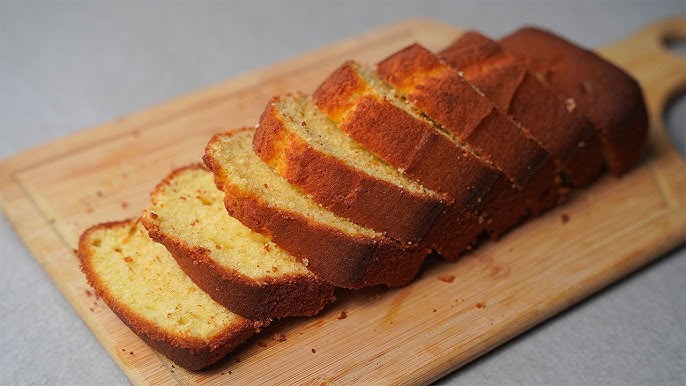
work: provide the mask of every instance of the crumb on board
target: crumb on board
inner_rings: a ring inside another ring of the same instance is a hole
[[[275,333],[272,339],[279,342],[284,342],[287,340],[285,335],[281,333]]]
[[[450,275],[446,274],[447,275],[440,275],[438,276],[438,280],[439,280],[446,283],[451,283],[454,281],[455,277],[454,275]]]
[[[128,206],[129,205],[128,202],[124,201],[123,200],[120,204],[120,205],[122,209],[126,209]]]
[[[481,302],[479,302],[475,304],[476,308],[481,309],[485,308],[486,306],[486,304]]]
[[[342,310],[338,317],[336,318],[339,320],[345,319],[347,318],[347,314],[345,310]]]
[[[564,224],[566,224],[570,219],[569,215],[567,213],[563,213],[561,216],[561,222]]]
[[[311,348],[311,352],[314,353],[316,353],[316,349],[315,348]]]

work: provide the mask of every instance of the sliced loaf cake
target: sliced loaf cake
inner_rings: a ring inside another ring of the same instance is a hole
[[[593,181],[601,172],[604,167],[601,144],[592,123],[566,103],[548,86],[539,78],[527,70],[523,62],[503,50],[498,43],[477,32],[471,31],[463,35],[445,49],[439,53],[441,59],[460,73],[466,80],[474,85],[498,106],[500,110],[508,114],[522,124],[522,129],[530,132],[553,156],[557,162],[558,168],[574,186],[583,186]],[[573,153],[567,149],[574,149],[573,144],[561,140],[561,137],[583,142],[584,146]]]
[[[249,320],[231,312],[216,302],[187,276],[164,246],[151,240],[142,224],[136,220],[99,224],[86,230],[80,238],[78,252],[81,268],[91,286],[121,320],[144,341],[180,366],[194,371],[215,363],[230,351],[253,335],[263,324]]]
[[[274,244],[266,237],[249,229],[227,213],[223,204],[224,193],[216,188],[212,173],[200,165],[196,165],[175,170],[160,183],[151,193],[152,205],[142,214],[142,221],[152,238],[166,246],[189,277],[216,301],[232,311],[249,319],[263,320],[277,317],[315,315],[329,302],[333,300],[333,286],[319,278],[307,269],[303,263]]]
[[[560,95],[566,99],[570,109],[577,109],[591,120],[599,131],[608,165],[613,174],[620,175],[625,172],[639,160],[647,140],[648,118],[645,102],[639,83],[620,68],[612,64],[593,52],[582,48],[550,32],[535,27],[525,27],[501,39],[499,43],[508,51],[524,61],[533,72],[539,75]]]
[[[555,166],[547,151],[524,131],[496,108],[494,104],[458,75],[456,71],[444,64],[431,52],[418,44],[414,44],[390,56],[379,63],[377,72],[382,79],[394,87],[415,107],[459,140],[464,143],[483,159],[491,163],[504,173],[517,188],[521,189],[527,209],[533,214],[538,214],[558,204],[560,200],[560,187],[556,182]]]
[[[361,226],[342,218],[323,208],[276,173],[253,152],[251,142],[255,130],[247,128],[214,135],[207,145],[204,158],[206,165],[213,171],[217,187],[225,193],[224,203],[229,214],[251,229],[268,237],[277,245],[302,260],[309,269],[323,279],[339,287],[354,288],[376,285],[400,286],[407,283],[415,277],[429,251],[422,248],[408,248],[376,231]]]
[[[320,204],[340,216],[383,233],[402,242],[420,243],[444,206],[443,197],[408,178],[382,160],[366,150],[343,133],[334,122],[317,109],[309,96],[298,93],[273,98],[268,104],[262,115],[253,140],[253,148],[258,155],[288,181],[302,190]]]

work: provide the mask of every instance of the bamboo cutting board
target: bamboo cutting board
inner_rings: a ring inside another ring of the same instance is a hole
[[[201,373],[181,370],[146,346],[88,288],[73,251],[80,233],[93,223],[136,216],[147,205],[149,190],[174,167],[198,161],[212,132],[254,124],[269,96],[299,89],[310,91],[346,58],[372,63],[415,41],[439,50],[462,32],[458,28],[423,20],[413,20],[374,31],[303,56],[25,152],[0,163],[0,201],[6,216],[50,277],[134,384],[212,383],[251,384],[279,383],[386,384],[427,383],[453,370],[661,256],[686,241],[686,167],[665,136],[661,114],[669,96],[686,88],[684,61],[667,53],[662,45],[666,38],[686,38],[685,19],[662,21],[617,44],[600,50],[603,55],[632,72],[642,83],[651,114],[651,143],[642,164],[620,180],[607,175],[594,185],[573,195],[569,203],[512,231],[498,243],[488,243],[457,263],[430,262],[417,282],[397,290],[371,289],[338,292],[339,301],[317,317],[278,321],[219,364]],[[452,283],[438,278],[443,275],[455,275]],[[284,334],[286,341],[272,339],[275,334]]]

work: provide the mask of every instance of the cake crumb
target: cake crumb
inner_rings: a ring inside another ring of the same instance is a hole
[[[454,275],[440,275],[438,276],[438,280],[439,280],[446,283],[451,283],[454,281],[455,277]]]
[[[128,206],[129,205],[128,202],[124,201],[122,201],[120,205],[122,209],[126,209]]]
[[[437,309],[433,309],[432,313],[433,311],[434,313],[437,312]]]
[[[273,340],[281,342],[285,342],[287,340],[285,335],[280,333],[275,333],[273,337]]]
[[[345,310],[342,310],[340,314],[337,319],[340,320],[346,319],[347,318],[347,314]]]
[[[102,191],[98,190],[97,192],[96,190],[96,196],[102,198],[104,195]]]
[[[84,291],[87,297],[88,295],[88,297],[92,296],[92,292],[88,289],[84,289],[86,290]]]
[[[481,302],[479,302],[475,304],[476,308],[481,309],[485,308],[486,306],[487,305]]]
[[[567,213],[563,213],[561,216],[561,222],[564,224],[568,223],[570,219],[569,215]]]
[[[130,355],[134,355],[134,352],[132,351],[129,352]]]
[[[575,111],[576,107],[576,103],[574,99],[572,98],[568,98],[565,100],[565,104],[568,112],[571,113]]]
[[[131,257],[127,256],[125,258],[124,256],[124,261],[128,263],[130,263],[134,260]]]
[[[314,348],[312,348],[311,351],[312,353],[316,353],[316,349]]]

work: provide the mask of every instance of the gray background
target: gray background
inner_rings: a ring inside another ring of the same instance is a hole
[[[496,38],[528,22],[549,27],[584,45],[597,46],[610,43],[659,18],[686,12],[684,1],[513,1],[393,2],[371,1],[347,2],[263,1],[249,2],[15,1],[0,0],[0,160],[29,148],[256,69],[382,25],[410,17],[422,16],[480,30]],[[686,254],[683,248],[452,374],[437,383],[446,384],[686,384]],[[4,217],[0,216],[0,355],[0,384],[127,384],[126,378],[36,263]],[[669,124],[683,154],[686,101],[682,96],[666,111]]]

